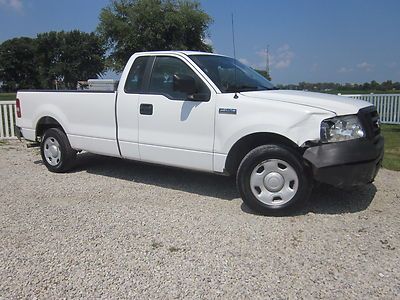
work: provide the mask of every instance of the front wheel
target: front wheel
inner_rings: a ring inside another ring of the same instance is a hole
[[[237,175],[237,185],[241,196],[246,205],[257,212],[268,215],[285,215],[295,211],[305,204],[309,197],[311,191],[312,181],[301,158],[298,154],[286,147],[275,145],[263,145],[254,149],[247,154],[242,161],[239,167]]]
[[[42,138],[41,145],[41,153],[42,159],[45,165],[50,172],[60,173],[68,171],[73,165],[74,160],[76,156],[76,151],[72,149],[67,137],[65,133],[61,129],[57,128],[51,128],[46,131]]]

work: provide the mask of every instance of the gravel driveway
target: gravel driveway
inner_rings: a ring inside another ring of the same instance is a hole
[[[267,217],[256,215],[244,206],[236,191],[234,180],[224,177],[132,162],[90,154],[80,154],[76,169],[67,174],[51,174],[42,164],[37,149],[27,149],[22,142],[10,142],[0,146],[0,299],[35,298],[192,298],[325,298],[392,299],[400,297],[400,172],[381,170],[375,184],[348,191],[322,186],[315,189],[308,207],[301,214],[290,217]]]

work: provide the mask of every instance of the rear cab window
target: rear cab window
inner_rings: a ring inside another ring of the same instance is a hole
[[[151,57],[147,56],[142,56],[136,58],[129,72],[124,88],[125,92],[131,94],[140,93],[144,92],[145,86],[145,73],[146,67],[148,62]]]

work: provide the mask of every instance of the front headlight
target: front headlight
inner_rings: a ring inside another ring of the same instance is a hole
[[[350,140],[364,137],[365,133],[356,115],[351,115],[349,116],[341,116],[328,119],[322,121],[321,126],[321,142],[325,143],[332,142],[337,142]]]

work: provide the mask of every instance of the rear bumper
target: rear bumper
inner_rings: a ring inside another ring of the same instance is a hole
[[[22,137],[23,139],[23,135],[21,129],[21,128],[16,125],[14,125],[14,130],[17,137],[21,142]]]
[[[37,142],[35,132],[35,130],[24,128],[18,127],[20,126],[15,125],[14,128],[15,133],[17,137],[21,142],[23,139],[29,142]]]
[[[360,185],[372,182],[377,174],[382,163],[384,148],[384,140],[382,136],[378,136],[374,141],[367,139],[359,139],[350,141],[326,144],[308,148],[303,155],[304,159],[308,161],[312,166],[313,175],[315,180],[320,182],[329,184],[340,187]]]

